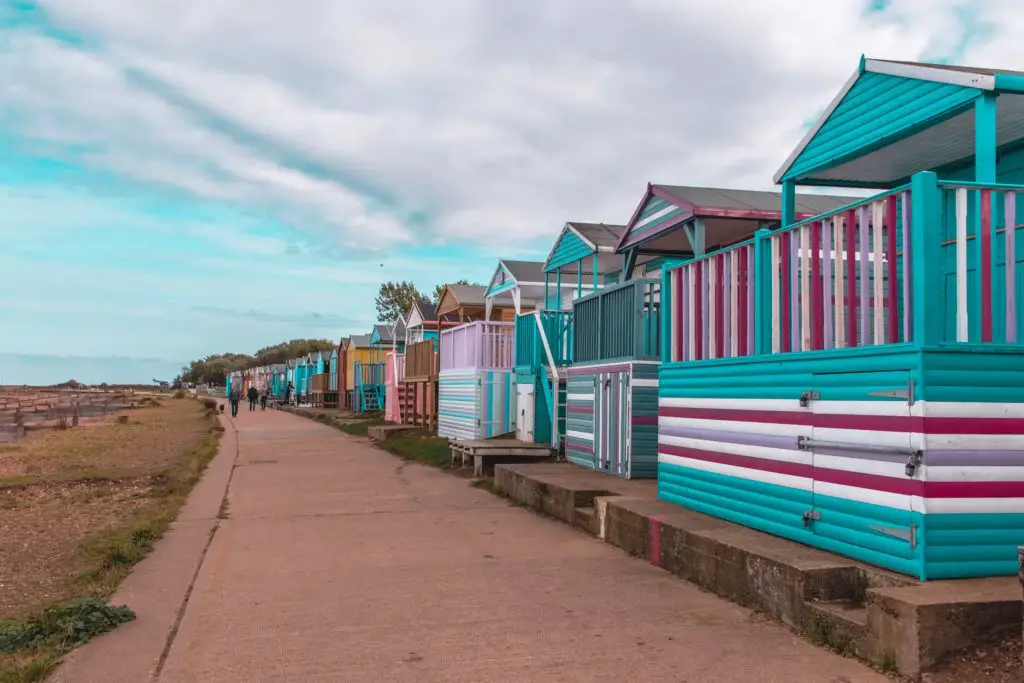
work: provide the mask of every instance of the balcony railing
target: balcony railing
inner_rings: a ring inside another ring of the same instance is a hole
[[[509,369],[513,367],[514,355],[514,323],[490,322],[477,321],[442,331],[440,339],[440,371],[463,369]]]
[[[573,361],[573,331],[571,311],[540,311],[535,313],[528,313],[517,316],[515,332],[515,349],[516,353],[515,366],[519,368],[530,368],[535,370],[548,364],[548,358],[542,342],[538,325],[542,326],[555,364],[559,366],[571,365]]]
[[[1021,229],[1016,197],[1024,186],[939,182],[932,173],[921,173],[911,183],[773,232],[762,231],[753,239],[665,271],[667,317],[664,333],[664,360],[671,362],[906,343],[929,344],[975,342],[1019,343],[1023,324],[1016,300],[1024,288],[1020,252],[1016,232]]]
[[[385,381],[385,366],[384,362],[373,362],[365,363],[357,360],[354,364],[354,386],[357,388],[364,385],[383,385]]]
[[[405,381],[428,381],[437,378],[439,361],[437,349],[439,344],[435,338],[408,345],[405,356]]]
[[[573,359],[575,363],[611,360],[658,360],[660,351],[661,281],[654,279],[640,278],[609,287],[574,302]]]

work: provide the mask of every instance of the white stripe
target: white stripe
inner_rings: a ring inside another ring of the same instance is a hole
[[[883,228],[885,204],[884,200],[873,202],[872,209],[873,223],[872,227],[873,247],[872,261],[873,269],[873,286],[874,304],[873,317],[874,321],[873,344],[885,344],[884,333],[883,268]],[[889,227],[894,230],[894,225]]]
[[[926,501],[926,510],[928,514],[959,514],[963,513],[1014,514],[1024,513],[1024,498],[931,498]]]
[[[657,460],[661,463],[705,471],[727,476],[808,491],[812,489],[812,482],[809,478],[798,477],[710,462],[660,453]]]
[[[633,387],[648,387],[657,388],[659,385],[659,379],[633,379],[631,383]]]
[[[967,190],[959,187],[956,191],[956,301],[957,341],[962,342],[968,341],[969,328],[968,323],[967,296]]]
[[[779,281],[780,257],[780,240],[779,235],[773,235],[770,239],[770,248],[771,308],[772,332],[772,352],[777,353],[781,350],[780,309],[780,285]]]
[[[717,321],[716,305],[717,299],[717,284],[719,275],[717,265],[717,258],[710,258],[707,262],[708,273],[707,284],[708,295],[707,300],[707,305],[708,323],[706,333],[708,344],[705,356],[707,358],[716,358],[716,349],[717,333],[716,335]]]
[[[844,457],[815,453],[813,463],[816,468],[821,468],[881,476],[893,478],[906,479],[905,462],[892,462],[859,458]]]
[[[830,307],[835,309],[834,348],[844,348],[846,344],[846,327],[844,303],[845,293],[845,283],[844,279],[845,265],[843,250],[845,225],[845,216],[837,216],[833,222],[835,233],[835,238],[833,246],[835,259],[834,272],[835,280],[834,284],[835,298]]]
[[[772,461],[808,465],[812,465],[812,452],[794,449],[784,449],[738,443],[734,443],[679,436],[659,435],[659,446],[668,445],[756,458]]]
[[[567,437],[570,437],[575,439],[593,442],[594,439],[593,434],[572,430],[567,430],[566,433]]]
[[[937,417],[982,417],[1005,418],[1024,418],[1024,403],[984,403],[962,402],[920,402],[926,406],[926,415]]]
[[[928,449],[955,450],[1024,450],[1024,435],[980,434],[928,434],[926,442]]]
[[[995,481],[1024,482],[1024,466],[925,466],[925,477],[927,481],[948,482],[991,482]],[[1024,490],[1024,483],[1021,488]]]
[[[853,501],[905,510],[909,513],[912,509],[921,511],[920,502],[917,507],[911,507],[914,503],[913,499],[921,500],[919,498],[906,495],[817,481],[814,485],[813,489],[816,495],[824,495]]]
[[[633,229],[634,232],[644,227],[653,223],[675,210],[680,208],[670,203],[668,206],[649,216],[638,222]]]
[[[659,426],[670,426],[685,427],[691,429],[701,429],[725,431],[740,433],[797,437],[798,436],[810,436],[810,427],[780,423],[765,423],[719,420],[712,420],[659,416]]]
[[[800,269],[800,293],[801,329],[800,350],[809,350],[811,346],[811,330],[810,323],[811,319],[810,292],[810,224],[805,224],[799,229],[800,243],[799,249]],[[819,253],[815,245],[815,254]]]
[[[575,393],[567,394],[567,400],[570,401],[592,402],[594,398],[594,394],[592,393],[581,394]]]

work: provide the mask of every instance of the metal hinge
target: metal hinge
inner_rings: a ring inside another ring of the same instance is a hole
[[[909,456],[905,469],[906,476],[913,478],[918,468],[921,465],[923,458],[922,452],[919,450]]]
[[[821,519],[821,515],[819,511],[811,509],[810,510],[806,510],[802,513],[802,517],[803,523],[805,527],[810,526],[810,524]]]
[[[914,404],[914,394],[915,384],[913,380],[909,380],[907,388],[903,389],[883,390],[879,391],[867,392],[868,396],[876,397],[897,398],[901,398],[908,401],[909,406]]]
[[[869,526],[870,529],[886,535],[902,539],[908,541],[911,549],[917,548],[917,524],[911,524],[908,529],[888,527],[873,525]]]
[[[820,397],[819,393],[815,391],[805,391],[801,393],[799,400],[799,405],[806,408],[811,400],[818,400]]]

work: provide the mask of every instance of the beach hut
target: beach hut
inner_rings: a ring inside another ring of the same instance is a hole
[[[515,408],[516,436],[521,441],[549,444],[553,448],[560,448],[565,431],[565,420],[567,368],[572,362],[572,300],[602,288],[605,273],[620,268],[621,257],[615,255],[615,248],[624,230],[624,226],[570,222],[564,225],[541,268],[543,275],[543,290],[538,296],[541,310],[519,314],[516,319]]]
[[[470,440],[490,438],[513,431],[513,400],[514,322],[490,322],[479,320],[441,331],[439,358],[439,403],[438,436],[456,440]]]
[[[360,368],[365,364],[372,363],[372,351],[370,345],[370,334],[358,334],[349,336],[345,348],[345,407],[357,412],[361,406],[356,389],[357,384],[356,369],[358,363]]]
[[[659,367],[661,360],[661,313],[664,296],[660,277],[663,267],[693,258],[694,254],[713,253],[753,235],[760,228],[781,223],[780,193],[648,184],[633,216],[622,231],[615,249],[624,261],[620,281],[575,301],[572,321],[573,365],[568,370],[566,409],[566,457],[575,464],[626,478],[656,477],[657,472]],[[842,206],[849,198],[822,195],[800,198],[800,207],[805,213]],[[734,314],[731,301],[726,313]],[[721,277],[732,271],[724,267]]]
[[[438,353],[440,329],[458,326],[458,322],[446,322],[439,319],[435,305],[418,300],[406,314],[405,341],[405,357],[400,400],[402,404],[400,410],[402,422],[434,430],[437,425],[437,412],[439,365]]]
[[[484,293],[484,320],[494,319],[507,322],[515,320],[515,316],[525,311],[531,311],[538,307],[543,307],[545,284],[543,273],[543,263],[500,259]]]
[[[487,288],[481,285],[465,285],[447,284],[444,288],[436,306],[435,312],[438,320],[444,323],[461,323],[484,319],[486,315],[485,295]],[[503,311],[498,314],[503,315]]]
[[[782,227],[667,270],[659,412],[659,496],[672,503],[926,580],[1017,574],[1017,547],[1024,543],[1024,320],[1017,302],[1024,293],[1021,192],[1024,188],[1024,82],[1019,72],[863,59],[857,70],[780,168]],[[796,214],[795,187],[808,185],[881,188],[877,194],[801,220]]]
[[[325,359],[325,371],[327,378],[327,387],[323,401],[323,406],[329,408],[339,408],[339,350],[338,346],[334,346],[328,351],[324,351]]]

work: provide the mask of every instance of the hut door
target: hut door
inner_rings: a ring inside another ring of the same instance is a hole
[[[912,445],[912,407],[914,399],[914,386],[908,371],[868,371],[863,372],[816,374],[815,379],[820,389],[806,392],[800,400],[810,408],[811,435],[799,438],[799,448],[811,453],[813,484],[813,508],[804,513],[804,523],[817,535],[890,557],[911,558],[917,556],[918,530],[913,522],[913,495],[919,495],[921,455]]]
[[[516,383],[516,438],[527,443],[532,443],[534,439],[535,385],[533,381],[528,382],[524,381]]]
[[[629,475],[629,463],[627,443],[629,428],[629,411],[628,407],[629,387],[629,371],[601,373],[595,376],[596,387],[594,408],[595,440],[595,468],[623,477]]]

